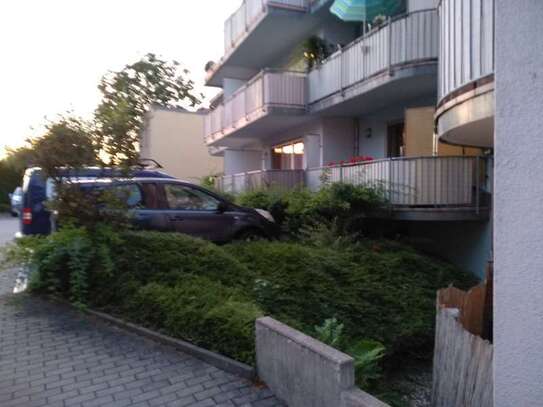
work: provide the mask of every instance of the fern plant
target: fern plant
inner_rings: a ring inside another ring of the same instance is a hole
[[[316,334],[316,339],[332,347],[339,348],[341,344],[343,338],[342,337],[344,326],[345,325],[341,323],[335,318],[331,318],[325,320],[321,326],[316,326],[314,327]]]
[[[382,377],[382,369],[380,363],[381,359],[385,356],[385,349],[384,345],[377,341],[369,340],[363,340],[350,347],[346,352],[354,358],[355,374],[358,385],[363,388],[367,388],[372,382]]]
[[[353,357],[354,361],[355,375],[358,385],[363,388],[367,388],[373,382],[382,377],[382,369],[380,363],[381,359],[385,356],[385,348],[383,344],[377,341],[369,340],[362,340],[350,346],[346,346],[346,341],[343,334],[344,325],[335,318],[325,319],[322,325],[314,327],[316,333],[315,337],[322,342],[343,351]]]

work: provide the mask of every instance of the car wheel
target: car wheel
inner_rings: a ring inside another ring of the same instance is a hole
[[[19,216],[17,212],[12,211],[11,214],[12,217],[18,217]]]
[[[235,240],[248,242],[262,240],[266,238],[264,234],[260,231],[256,229],[247,229],[240,232],[237,236]]]

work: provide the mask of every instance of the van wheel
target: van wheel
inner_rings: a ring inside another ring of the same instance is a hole
[[[260,231],[256,229],[247,229],[242,231],[237,235],[235,240],[249,242],[255,241],[262,240],[266,238],[264,234]]]

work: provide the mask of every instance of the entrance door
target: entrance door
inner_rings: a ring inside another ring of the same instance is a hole
[[[387,157],[399,157],[403,155],[404,141],[404,122],[400,123],[394,124],[388,126],[387,135]]]

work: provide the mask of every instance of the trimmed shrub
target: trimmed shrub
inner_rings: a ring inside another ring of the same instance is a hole
[[[469,287],[475,283],[475,279],[466,273],[460,272],[448,264],[419,254],[410,248],[399,244],[386,242],[370,242],[347,245],[342,249],[327,247],[312,247],[296,243],[274,242],[253,242],[245,244],[230,244],[224,248],[249,269],[260,281],[258,286],[244,286],[247,292],[253,291],[253,297],[266,313],[274,316],[281,320],[297,321],[297,326],[310,333],[312,326],[321,324],[326,318],[335,317],[345,325],[345,334],[352,339],[372,339],[384,343],[390,354],[415,352],[433,342],[435,291],[450,284],[463,288]]]
[[[247,363],[254,363],[254,320],[263,315],[259,308],[251,302],[240,292],[204,277],[194,277],[190,276],[174,286],[167,286],[155,283],[151,283],[140,288],[136,294],[135,300],[128,311],[130,318],[145,325],[150,325],[170,335],[182,338],[210,350],[216,351]]]
[[[241,284],[246,277],[246,269],[234,258],[227,253],[220,247],[207,241],[181,234],[140,231],[138,232],[126,232],[122,234],[122,245],[116,249],[116,266],[118,272],[131,274],[144,285],[150,282],[157,282],[162,284],[175,285],[179,280],[187,275],[206,276],[220,282],[226,282],[233,285]]]
[[[346,344],[363,340],[379,341],[387,348],[387,359],[403,354],[429,353],[433,338],[435,291],[452,283],[463,289],[475,283],[473,278],[440,261],[422,255],[407,246],[387,241],[344,241],[340,244],[329,244],[329,239],[315,239],[310,244],[260,241],[217,246],[209,242],[178,234],[127,231],[116,233],[105,227],[96,227],[92,233],[82,229],[67,227],[47,238],[22,241],[20,250],[28,256],[39,277],[32,287],[36,290],[61,296],[81,305],[87,304],[179,337],[251,364],[254,358],[254,319],[261,315],[269,315],[311,335],[315,333],[314,328],[330,317],[342,322]]]
[[[237,202],[241,205],[256,208],[261,208],[270,211],[278,223],[282,225],[285,232],[291,235],[298,235],[303,228],[321,222],[336,221],[342,232],[351,232],[362,215],[384,204],[382,191],[364,186],[340,183],[334,183],[322,188],[317,192],[312,192],[306,189],[299,189],[283,192],[276,190],[261,190],[244,193],[238,196]]]

